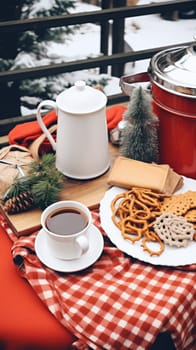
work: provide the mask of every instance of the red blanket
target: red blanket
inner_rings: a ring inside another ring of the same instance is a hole
[[[9,132],[8,137],[10,144],[18,144],[28,148],[30,144],[42,134],[42,131],[37,120],[33,121],[24,123],[17,125]],[[108,131],[116,127],[118,123],[122,118],[123,114],[126,109],[127,108],[121,105],[118,105],[110,107],[106,110],[107,125]],[[43,118],[44,123],[48,128],[57,123],[57,116],[54,110],[45,115]],[[46,138],[41,147],[46,151],[51,148],[49,141]],[[54,138],[55,138],[55,133],[53,134]]]
[[[9,133],[8,135],[8,139],[10,144],[18,144],[28,148],[31,143],[38,137],[42,134],[42,131],[39,125],[37,120],[30,122],[28,122],[16,125]],[[43,116],[43,121],[44,123],[48,128],[53,125],[56,124],[57,120],[56,111],[52,111]]]

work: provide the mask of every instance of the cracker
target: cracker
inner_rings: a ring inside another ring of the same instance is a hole
[[[185,213],[184,217],[187,221],[192,223],[196,223],[196,209],[192,208],[194,209],[190,209]]]
[[[164,202],[161,208],[162,213],[166,213],[167,212],[177,215],[181,215],[185,214],[190,207],[189,204],[189,202],[184,199],[181,195],[178,195],[178,197],[174,196],[171,197],[164,200]]]
[[[196,192],[194,191],[187,191],[187,192],[180,194],[172,195],[171,197],[167,198],[165,198],[162,205],[161,206],[161,212],[164,213],[168,212],[178,216],[183,216],[191,209],[192,209],[196,208]]]

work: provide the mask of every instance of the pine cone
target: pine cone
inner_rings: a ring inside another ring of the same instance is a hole
[[[32,208],[34,204],[34,200],[32,195],[30,191],[25,191],[27,192],[21,192],[18,196],[8,199],[4,204],[4,210],[9,214],[13,214],[26,211],[31,208]]]

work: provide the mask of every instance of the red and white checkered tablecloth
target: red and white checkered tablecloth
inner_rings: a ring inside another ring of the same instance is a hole
[[[196,344],[196,264],[184,267],[184,269],[159,267],[137,261],[125,255],[110,243],[100,226],[99,211],[92,211],[94,223],[102,232],[105,240],[104,250],[99,260],[91,267],[81,272],[73,273],[58,273],[44,266],[37,257],[34,250],[34,241],[37,233],[17,239],[7,226],[7,232],[14,241],[12,252],[15,260],[22,260],[17,257],[23,257],[23,262],[19,270],[22,276],[27,279],[37,294],[60,323],[78,337],[77,345],[78,349],[91,347],[93,349],[101,349],[146,350],[155,340],[160,331],[170,331],[177,350],[195,350]]]

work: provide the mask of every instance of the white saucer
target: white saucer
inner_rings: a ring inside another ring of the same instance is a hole
[[[35,251],[40,261],[48,267],[56,271],[61,272],[74,272],[82,270],[88,267],[94,263],[100,256],[103,250],[104,244],[103,237],[101,233],[96,226],[92,225],[92,229],[89,233],[89,250],[78,259],[70,260],[64,260],[56,258],[51,254],[47,244],[45,233],[43,230],[40,230],[35,240]]]

